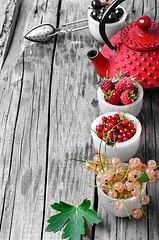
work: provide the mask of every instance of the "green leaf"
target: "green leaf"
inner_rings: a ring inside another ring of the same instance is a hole
[[[148,182],[150,180],[147,174],[145,173],[141,173],[139,170],[137,177],[141,184],[144,182]]]
[[[81,239],[81,235],[85,235],[84,223],[84,219],[86,219],[93,227],[93,224],[97,224],[101,221],[94,210],[90,209],[91,204],[91,200],[84,199],[82,203],[79,205],[73,206],[61,201],[58,203],[54,203],[54,204],[50,206],[55,210],[61,212],[57,214],[50,217],[48,221],[49,225],[47,226],[45,232],[49,232],[53,231],[54,233],[60,230],[65,226],[63,230],[62,238],[65,238],[69,237],[69,240],[75,240],[73,239],[79,240]]]

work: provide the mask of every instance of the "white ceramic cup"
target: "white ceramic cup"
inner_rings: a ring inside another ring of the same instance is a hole
[[[118,7],[122,8],[124,12],[124,13],[120,20],[114,23],[107,23],[105,26],[105,30],[107,35],[109,39],[119,31],[120,31],[124,28],[126,24],[125,19],[126,21],[127,14],[125,10],[122,6],[119,5]],[[101,43],[104,43],[103,39],[102,39],[100,34],[99,31],[99,22],[93,19],[90,15],[92,11],[92,9],[88,8],[88,24],[90,32],[96,40],[97,40]]]
[[[124,217],[128,217],[126,210],[127,209],[128,212],[131,217],[132,213],[132,210],[135,208],[139,208],[140,206],[140,201],[139,196],[135,197],[127,198],[129,199],[119,200],[124,202],[126,208],[118,209],[115,206],[115,200],[117,199],[114,199],[105,194],[101,188],[102,187],[97,187],[98,191],[98,197],[100,202],[102,206],[106,211],[108,213],[113,215],[117,217],[123,218]],[[145,195],[146,193],[146,183],[143,183],[141,193],[141,195]],[[97,182],[97,185],[100,186],[100,183]]]
[[[125,117],[130,120],[133,120],[134,125],[136,129],[136,132],[134,136],[128,140],[124,142],[118,143],[117,142],[114,146],[106,145],[106,153],[108,158],[118,157],[121,161],[122,162],[128,162],[130,158],[132,158],[136,153],[138,149],[140,144],[140,140],[141,132],[142,128],[140,123],[138,119],[134,116],[130,114],[126,113],[125,112]],[[104,156],[105,154],[105,141],[101,140],[97,135],[95,132],[96,130],[96,126],[102,123],[102,117],[106,116],[107,117],[110,115],[115,116],[113,115],[119,112],[109,112],[102,115],[101,115],[94,120],[91,126],[91,134],[93,139],[93,143],[96,150],[101,152]]]
[[[138,92],[136,101],[130,104],[126,105],[113,105],[105,101],[104,96],[104,94],[99,86],[99,89],[98,87],[97,94],[99,105],[99,107],[102,113],[112,112],[113,111],[124,112],[126,111],[131,114],[135,116],[137,116],[140,112],[142,108],[143,102],[143,98],[144,92],[142,87],[139,83],[135,83],[138,88]]]

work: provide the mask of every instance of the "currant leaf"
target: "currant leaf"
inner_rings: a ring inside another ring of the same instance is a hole
[[[147,174],[145,173],[141,173],[139,170],[137,177],[141,184],[144,182],[148,182],[150,180]]]
[[[49,224],[44,231],[49,232],[53,231],[54,233],[61,230],[65,225],[65,227],[63,230],[62,238],[66,238],[69,237],[69,240],[74,240],[72,239],[80,240],[82,235],[86,234],[85,233],[84,224],[84,219],[87,220],[93,227],[93,224],[97,224],[101,221],[94,210],[90,209],[91,204],[91,200],[84,199],[82,203],[75,206],[73,206],[61,201],[59,203],[55,203],[50,206],[55,210],[61,212],[57,214],[50,217],[48,221]]]

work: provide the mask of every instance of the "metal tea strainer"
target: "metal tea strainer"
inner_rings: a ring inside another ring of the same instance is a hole
[[[45,43],[48,42],[54,38],[54,36],[60,33],[67,33],[82,30],[88,28],[88,25],[81,27],[70,29],[63,29],[63,28],[74,24],[83,22],[88,21],[88,18],[84,19],[83,19],[67,23],[66,23],[62,25],[58,28],[54,28],[51,24],[42,24],[38,26],[37,26],[28,32],[24,37],[25,38],[28,40],[35,42]]]

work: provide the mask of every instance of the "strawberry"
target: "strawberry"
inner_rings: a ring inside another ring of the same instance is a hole
[[[109,90],[104,96],[105,101],[113,105],[118,105],[120,101],[120,96],[119,91],[118,91],[114,89],[115,90]]]
[[[119,91],[120,92],[122,92],[128,89],[133,90],[134,88],[134,84],[130,79],[129,77],[125,77],[121,79],[115,84],[115,89]]]
[[[101,82],[100,85],[101,90],[105,93],[109,92],[108,91],[113,89],[114,87],[114,86],[113,82],[112,82],[108,80],[105,80]]]
[[[122,78],[126,77],[130,77],[130,73],[127,71],[123,72],[122,71],[121,76]]]
[[[138,87],[134,85],[134,89],[132,90],[134,90],[134,94],[137,95],[138,93]]]
[[[120,99],[123,104],[126,105],[133,103],[136,99],[136,94],[135,96],[134,91],[132,91],[129,89],[124,91],[123,91],[120,96]]]

